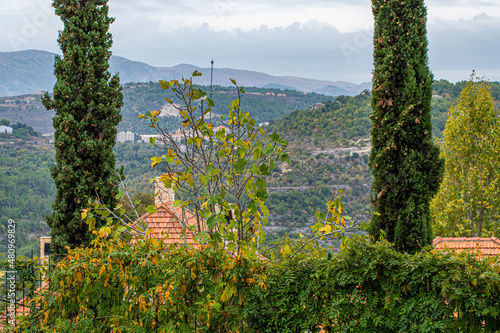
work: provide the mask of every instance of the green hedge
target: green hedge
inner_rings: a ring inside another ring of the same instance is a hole
[[[319,332],[321,327],[327,332],[494,332],[500,330],[500,287],[499,264],[496,258],[480,261],[472,255],[451,255],[424,249],[413,256],[396,252],[389,243],[383,241],[374,243],[365,237],[353,236],[341,252],[333,255],[331,259],[319,259],[303,257],[284,260],[280,262],[254,261],[228,255],[225,251],[209,246],[203,250],[189,250],[182,248],[166,248],[154,240],[127,244],[114,240],[97,239],[94,248],[72,250],[51,275],[51,285],[45,296],[36,300],[42,309],[34,312],[23,321],[19,320],[17,332],[110,332],[185,332]]]
[[[250,295],[247,308],[252,309],[249,320],[255,332],[318,332],[320,323],[326,332],[491,332],[500,331],[500,287],[499,264],[497,259],[479,261],[471,254],[452,255],[425,249],[413,256],[397,252],[386,242],[373,243],[362,237],[355,237],[345,249],[330,260],[320,259],[293,259],[275,265],[268,273],[267,290]]]

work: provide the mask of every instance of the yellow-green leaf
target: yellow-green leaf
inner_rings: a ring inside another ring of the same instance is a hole
[[[160,163],[162,159],[160,158],[162,157],[153,157],[149,159],[153,160],[152,161],[151,167],[154,167]]]
[[[204,138],[198,137],[196,137],[195,140],[197,147],[199,148],[201,147],[201,143],[203,139]]]

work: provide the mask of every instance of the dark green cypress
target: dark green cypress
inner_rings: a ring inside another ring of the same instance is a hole
[[[422,0],[372,0],[372,8],[375,21],[374,42],[374,67],[372,97],[372,147],[369,164],[374,178],[372,185],[372,202],[374,213],[369,231],[377,240],[383,231],[387,240],[394,243],[398,251],[414,253],[422,247],[432,243],[432,233],[430,221],[430,200],[437,191],[442,178],[444,164],[439,155],[439,148],[432,142],[431,103],[433,77],[428,67],[426,28],[426,10]]]
[[[107,0],[54,0],[52,5],[64,24],[64,30],[59,33],[58,41],[64,57],[55,56],[55,74],[57,81],[55,85],[53,99],[47,93],[43,98],[43,104],[48,110],[54,109],[56,113],[53,122],[55,133],[56,163],[51,170],[57,189],[57,194],[53,206],[53,213],[46,218],[51,230],[51,251],[56,254],[64,253],[66,245],[72,247],[89,244],[92,236],[85,221],[81,219],[80,210],[88,207],[88,199],[95,199],[98,194],[101,201],[114,207],[117,190],[117,180],[113,150],[116,140],[116,127],[121,119],[120,109],[124,103],[118,76],[110,76],[108,62],[111,55],[110,48],[112,44],[111,34],[107,31],[114,18],[109,18]]]

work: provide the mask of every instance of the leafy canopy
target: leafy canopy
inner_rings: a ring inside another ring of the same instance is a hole
[[[496,107],[487,82],[481,81],[475,82],[472,76],[470,81],[466,84],[454,106],[449,111],[441,151],[445,161],[445,175],[440,190],[432,202],[431,208],[434,227],[437,235],[444,236],[477,237],[490,237],[500,234],[500,198],[498,194],[500,190],[500,132],[499,111]]]

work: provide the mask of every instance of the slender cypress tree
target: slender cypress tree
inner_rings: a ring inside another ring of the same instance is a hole
[[[114,18],[109,18],[107,0],[54,0],[52,5],[64,24],[64,30],[59,33],[58,41],[64,57],[55,56],[55,74],[57,81],[55,85],[53,99],[47,93],[43,98],[43,104],[48,110],[54,109],[56,114],[52,121],[55,131],[56,164],[52,166],[51,172],[57,188],[57,194],[53,206],[53,213],[46,218],[51,230],[51,245],[53,253],[62,254],[66,245],[72,247],[89,244],[92,236],[85,221],[81,219],[80,210],[88,207],[88,200],[94,198],[98,195],[101,201],[114,206],[117,192],[116,181],[115,158],[112,150],[116,140],[116,127],[121,119],[120,109],[124,103],[118,76],[110,76],[108,61],[111,55],[110,48],[112,44],[111,34],[107,32]]]
[[[370,158],[370,165],[374,179],[372,186],[372,205],[375,212],[369,232],[378,240],[382,230],[387,240],[395,243],[399,251],[412,253],[432,242],[429,202],[438,189],[442,177],[444,164],[439,155],[439,149],[432,141],[431,102],[433,77],[428,67],[426,28],[426,10],[422,0],[372,0],[372,9],[375,20],[374,43],[374,68],[372,98],[372,148]]]

